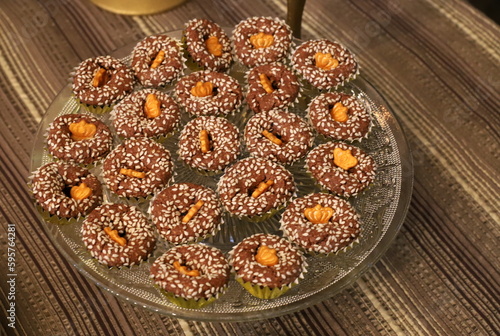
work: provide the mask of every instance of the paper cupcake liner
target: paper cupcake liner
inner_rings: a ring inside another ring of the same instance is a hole
[[[99,115],[101,115],[105,114],[113,109],[114,104],[108,105],[99,106],[97,105],[91,105],[83,103],[78,98],[74,97],[75,98],[78,105],[86,111]]]
[[[213,296],[207,299],[206,298],[194,299],[186,299],[175,295],[165,290],[157,285],[154,285],[160,292],[163,295],[171,302],[176,305],[183,308],[190,309],[199,309],[217,300],[220,295],[224,291],[226,287],[220,292]]]
[[[104,160],[104,159],[107,154],[102,157],[95,160],[91,163],[80,163],[75,161],[69,160],[59,159],[61,158],[56,157],[49,152],[47,148],[45,148],[45,150],[47,154],[47,156],[51,162],[64,162],[76,165],[83,168],[90,170],[97,167],[101,165]]]
[[[256,223],[264,221],[272,217],[278,212],[286,206],[282,205],[265,213],[260,215],[250,216],[239,216],[228,211],[227,212],[233,217],[235,217],[239,219]]]
[[[315,187],[321,190],[320,191],[320,192],[329,193],[339,197],[345,200],[349,199],[349,198],[357,196],[360,193],[370,188],[370,186],[374,183],[371,183],[357,193],[347,195],[339,194],[331,190],[325,185],[315,178],[313,174],[310,172],[309,168],[306,163],[304,168],[306,169],[306,173],[314,182]]]
[[[187,240],[178,242],[173,242],[169,240],[163,236],[159,233],[158,234],[158,241],[161,242],[166,246],[172,247],[180,245],[184,245],[197,244],[202,242],[215,236],[220,229],[220,224],[216,229],[216,230],[205,235],[197,237],[191,240]],[[148,213],[149,215],[149,211],[148,209]]]
[[[352,241],[347,245],[341,248],[340,247],[337,251],[327,252],[329,253],[324,252],[320,252],[308,249],[305,248],[300,246],[296,243],[295,242],[293,243],[299,247],[299,248],[303,253],[313,257],[317,257],[321,258],[328,257],[334,255],[338,255],[346,252],[351,249],[356,245],[360,243],[360,241],[361,233],[357,238]],[[284,235],[287,239],[291,240],[288,236]]]
[[[210,177],[222,174],[227,166],[231,165],[232,162],[226,165],[223,169],[213,170],[204,169],[199,167],[193,166],[192,166],[187,163],[181,158],[180,149],[179,147],[176,152],[178,159],[178,160],[182,165],[184,169],[188,169],[198,175]]]
[[[209,177],[218,175],[223,173],[223,170],[214,170],[216,171],[208,170],[204,169],[192,166],[191,166],[186,163],[179,157],[179,159],[185,166],[185,167],[202,176],[206,176]]]
[[[84,216],[73,217],[65,218],[67,217],[62,217],[52,214],[46,210],[42,208],[42,206],[41,205],[37,203],[36,206],[37,211],[39,212],[43,220],[50,223],[60,225],[66,225],[75,224],[84,218]]]
[[[192,72],[200,71],[205,69],[198,64],[191,56],[187,48],[187,39],[185,35],[185,32],[183,30],[182,35],[182,36],[180,40],[181,47],[182,49],[185,68],[186,68]]]
[[[206,70],[210,70],[199,64],[198,63],[197,61],[193,59],[187,50],[186,46],[184,55],[186,68],[190,70],[192,72],[202,71]]]
[[[178,128],[177,125],[173,130],[165,134],[163,134],[152,136],[139,135],[139,136],[126,137],[121,135],[117,135],[117,137],[120,143],[130,139],[137,138],[148,138],[161,144],[166,141],[174,135]],[[116,131],[115,134],[117,134]]]
[[[139,206],[151,200],[153,196],[153,194],[145,196],[146,197],[127,197],[121,196],[115,193],[110,190],[110,194],[119,202],[117,203],[124,203],[135,206]]]
[[[258,298],[263,299],[274,299],[283,295],[284,294],[295,285],[295,283],[289,284],[291,285],[286,285],[281,287],[271,288],[250,283],[251,282],[245,282],[242,278],[236,277],[236,281],[242,285],[249,293]]]
[[[97,258],[87,249],[85,250],[88,254],[88,256],[92,258],[93,262],[95,262],[98,267],[104,267],[104,268],[109,270],[113,269],[124,270],[130,270],[135,268],[139,268],[143,263],[148,263],[148,260],[153,256],[154,250],[157,248],[155,247],[152,252],[147,255],[144,259],[139,260],[139,262],[134,263],[126,265],[113,266],[109,266],[104,263],[103,263]]]
[[[175,178],[176,173],[173,170],[172,175],[168,181],[162,187],[158,187],[149,194],[143,197],[131,197],[123,196],[118,194],[113,191],[108,187],[106,178],[104,178],[102,171],[98,177],[105,183],[101,184],[108,190],[112,201],[118,201],[118,203],[128,203],[129,205],[138,206],[150,201],[155,195],[168,186],[175,183]]]

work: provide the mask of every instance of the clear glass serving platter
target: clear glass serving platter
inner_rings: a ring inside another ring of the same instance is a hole
[[[178,307],[165,298],[149,279],[149,269],[153,261],[169,248],[160,238],[153,256],[138,266],[120,269],[103,266],[93,259],[82,243],[80,231],[82,220],[67,224],[54,224],[40,216],[45,228],[55,245],[75,267],[91,281],[124,300],[157,312],[181,318],[208,321],[241,321],[268,318],[293,312],[327,299],[354,282],[361,273],[378,261],[396,235],[406,215],[412,191],[413,171],[411,156],[407,143],[401,128],[385,100],[369,82],[359,77],[339,90],[356,95],[365,105],[372,115],[373,124],[370,135],[361,142],[353,142],[374,157],[378,167],[375,182],[357,196],[348,199],[360,215],[362,231],[359,241],[346,251],[328,257],[307,255],[308,271],[302,281],[283,296],[272,300],[258,299],[246,292],[232,277],[226,292],[214,303],[200,309],[192,310]],[[202,242],[228,252],[233,246],[246,237],[259,232],[281,235],[279,224],[282,209],[270,218],[260,222],[256,222],[239,219],[226,214],[220,232],[213,237]],[[50,123],[59,115],[70,113],[88,113],[76,103],[69,84],[58,95],[48,109],[40,124],[33,149],[31,166],[32,170],[52,160],[45,149],[45,133]],[[174,182],[190,182],[214,188],[221,175],[209,176],[202,175],[185,165],[177,156],[178,131],[161,142],[172,154],[175,167]],[[304,169],[305,162],[303,158],[287,168],[293,173],[297,187],[297,197],[322,190]],[[307,103],[320,93],[304,84],[299,101],[289,110],[305,118]],[[246,123],[253,113],[244,106],[239,111],[226,117],[239,127],[241,136]],[[110,54],[129,63],[134,43]],[[244,89],[244,76],[246,69],[237,63],[231,68],[230,75],[238,79]],[[105,189],[105,202],[129,202],[112,194]],[[132,202],[146,214],[149,205],[148,201]],[[112,129],[108,114],[96,115]],[[191,118],[183,111],[181,121],[182,128]],[[326,138],[316,135],[315,145],[326,142]],[[167,33],[174,38],[181,38],[181,31]],[[91,169],[96,175],[100,175],[100,166]],[[248,156],[242,143],[242,158]],[[114,141],[117,145],[121,141],[115,136]],[[170,93],[172,87],[161,89]]]

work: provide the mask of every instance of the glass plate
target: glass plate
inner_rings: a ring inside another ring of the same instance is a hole
[[[373,184],[357,196],[348,200],[360,215],[362,232],[358,242],[346,251],[326,257],[307,255],[308,270],[303,280],[281,297],[271,300],[258,299],[246,292],[232,277],[227,291],[215,302],[201,309],[192,310],[181,308],[171,303],[153,285],[148,277],[149,268],[154,260],[169,248],[160,239],[152,257],[138,266],[120,269],[105,267],[93,259],[82,243],[80,231],[82,220],[64,226],[47,222],[40,216],[48,233],[54,244],[76,268],[93,282],[122,299],[160,313],[187,319],[209,321],[241,321],[268,318],[296,311],[326,299],[355,281],[362,272],[379,260],[397,233],[404,220],[410,200],[413,180],[413,170],[410,152],[401,128],[386,102],[371,84],[359,77],[339,90],[356,95],[365,105],[372,115],[373,123],[370,135],[361,142],[353,142],[374,157],[378,167],[376,178]],[[220,233],[202,243],[217,247],[226,252],[237,243],[251,234],[262,232],[281,235],[278,224],[282,210],[262,222],[244,221],[226,214]],[[69,113],[88,113],[77,104],[68,85],[58,95],[48,109],[40,124],[32,154],[32,170],[52,160],[45,149],[45,133],[49,125],[56,116]],[[175,134],[160,142],[172,153],[175,166],[175,182],[191,182],[214,188],[221,175],[203,176],[186,166],[178,159],[176,143],[179,135],[178,130]],[[288,167],[293,174],[298,188],[297,197],[321,190],[305,171],[303,159]],[[290,111],[304,117],[307,105],[319,92],[305,84],[299,99]],[[241,133],[252,112],[244,106],[240,111],[227,118],[239,127]],[[136,43],[132,43],[111,54],[130,63],[129,54]],[[237,64],[231,68],[230,74],[239,80],[244,88],[244,67]],[[125,202],[105,190],[105,202]],[[109,113],[96,116],[110,126]],[[186,113],[182,113],[181,124],[185,125],[191,118]],[[148,201],[136,204],[146,214]],[[316,135],[315,146],[326,141],[323,137]],[[172,37],[181,38],[181,30],[168,33]],[[100,166],[91,169],[96,175],[100,175]],[[241,157],[249,155],[244,149]],[[163,90],[169,92],[173,87],[168,87]],[[115,137],[115,145],[121,141]]]

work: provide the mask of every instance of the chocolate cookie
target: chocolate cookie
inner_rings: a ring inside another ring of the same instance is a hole
[[[292,57],[292,64],[295,70],[300,73],[303,77],[315,87],[322,90],[326,90],[337,87],[347,81],[355,78],[359,71],[359,66],[353,54],[337,42],[321,39],[323,40],[314,40],[305,42],[297,48]]]
[[[150,256],[156,244],[156,240],[153,226],[148,221],[144,214],[134,207],[123,204],[104,204],[91,212],[84,221],[81,229],[82,239],[83,243],[93,256],[101,263],[110,267],[114,267],[131,266],[137,264],[146,259]]]
[[[310,194],[304,197],[295,199],[289,204],[281,219],[281,228],[285,236],[298,245],[308,251],[325,254],[334,253],[351,244],[359,236],[360,228],[358,217],[353,207],[346,201],[338,197],[324,193],[318,193],[314,194]]]
[[[242,92],[238,81],[228,75],[220,73],[208,71],[198,71],[182,78],[177,84],[175,88],[175,93],[179,102],[189,114],[197,116],[206,115],[226,115],[236,110],[240,105],[242,101]]]
[[[232,214],[238,216],[245,216],[252,217],[262,215],[285,204],[292,196],[295,191],[295,186],[292,174],[282,166],[271,161],[258,158],[247,158],[238,162],[226,170],[225,174],[219,179],[217,191],[226,210]]]
[[[120,61],[110,56],[99,56],[99,57],[87,59],[80,63],[75,72],[73,79],[73,92],[77,98],[81,103],[93,106],[101,106],[110,105],[123,98],[133,89],[134,79],[133,72],[124,64]]]
[[[112,111],[113,125],[117,134],[125,138],[140,137],[151,137],[164,136],[173,131],[179,122],[180,114],[179,108],[173,99],[165,93],[154,89],[145,89],[133,93],[116,105]]]
[[[275,62],[270,64],[261,65],[251,69],[247,75],[248,87],[248,91],[246,95],[246,100],[248,105],[251,110],[257,113],[274,109],[286,109],[297,99],[300,87],[297,77],[287,67],[280,63]]]
[[[206,70],[221,72],[226,71],[229,67],[232,61],[232,57],[230,39],[218,24],[206,19],[194,19],[187,22],[184,34],[186,44],[186,48],[193,60]]]
[[[175,184],[163,190],[155,196],[151,203],[149,211],[153,222],[155,224],[160,236],[170,243],[175,244],[179,244],[198,241],[214,234],[218,229],[222,220],[221,216],[222,212],[221,205],[215,192],[208,188],[190,183],[183,183],[179,184]]]
[[[248,149],[251,155],[262,158],[280,162],[284,164],[290,164],[301,157],[304,156],[312,145],[314,140],[312,131],[308,124],[295,114],[277,110],[267,112],[263,112],[253,116],[248,122],[245,128],[245,141]]]
[[[348,144],[337,142],[328,142],[313,149],[308,155],[306,161],[306,166],[308,170],[318,182],[323,187],[341,196],[349,197],[357,194],[374,181],[376,166],[375,161],[367,154],[359,148]]]
[[[222,252],[218,249],[199,244],[190,244],[188,245],[176,246],[167,251],[154,262],[150,270],[151,277],[155,284],[165,291],[170,299],[174,299],[173,302],[188,308],[198,308],[210,302],[223,292],[228,283],[230,271],[228,263]]]
[[[305,271],[306,265],[305,259],[299,251],[286,239],[274,235],[258,233],[246,238],[234,247],[230,253],[230,264],[237,280],[252,294],[258,297],[268,299],[273,297],[264,297],[266,291],[261,290],[264,288],[281,290],[281,292],[274,292],[273,298],[281,295],[293,285],[298,283],[299,278],[302,278]]]
[[[308,118],[315,129],[322,135],[338,140],[345,140],[349,141],[360,140],[368,135],[371,123],[371,118],[369,113],[360,101],[354,96],[342,93],[331,92],[322,94],[312,100],[308,108]]]
[[[106,155],[111,150],[112,144],[112,136],[108,127],[102,122],[96,118],[85,114],[67,114],[56,117],[49,127],[47,138],[47,147],[50,154],[59,159],[72,162],[84,164],[90,164]]]
[[[231,123],[222,117],[204,116],[191,120],[184,128],[181,133],[179,140],[179,156],[185,163],[194,168],[209,171],[216,171],[223,170],[226,166],[235,161],[240,153],[240,142],[238,129]]]
[[[239,62],[249,67],[252,67],[260,65],[283,60],[287,55],[291,46],[292,36],[292,32],[289,26],[281,19],[268,17],[253,17],[240,22],[235,28],[233,32],[233,39],[235,55]]]
[[[46,211],[51,214],[63,218],[75,218],[81,216],[85,216],[102,202],[102,189],[101,184],[98,180],[88,169],[62,162],[54,162],[43,165],[34,172],[31,183],[31,188],[34,196],[39,205]]]
[[[134,48],[132,54],[132,67],[138,80],[143,86],[152,87],[164,86],[171,83],[179,78],[182,74],[185,67],[184,61],[182,55],[182,49],[179,41],[166,35],[153,35],[147,37],[138,43]]]
[[[138,138],[127,140],[118,146],[108,155],[103,164],[103,178],[108,188],[113,192],[122,197],[146,197],[165,187],[169,181],[172,175],[173,166],[169,151],[159,144],[146,138]]]

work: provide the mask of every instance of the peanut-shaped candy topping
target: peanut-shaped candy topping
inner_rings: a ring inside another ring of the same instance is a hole
[[[341,148],[336,148],[333,150],[334,160],[334,164],[341,168],[345,170],[348,170],[356,166],[358,162],[357,158],[352,155],[350,149],[346,150],[342,150]]]
[[[249,38],[250,42],[254,47],[256,49],[262,48],[266,48],[272,45],[274,41],[274,37],[270,34],[266,34],[262,32],[258,32],[260,33],[253,35]]]
[[[96,73],[95,73],[91,84],[95,87],[100,87],[104,85],[106,81],[106,69],[102,68],[99,68]]]
[[[318,204],[312,208],[308,208],[304,209],[304,214],[305,216],[311,223],[316,224],[324,224],[328,222],[330,220],[334,213],[333,209],[329,207],[323,207],[319,204]]]
[[[213,95],[213,84],[210,82],[203,82],[199,81],[201,82],[197,82],[195,86],[191,88],[191,93],[193,96],[200,97],[204,97]]]
[[[222,44],[220,44],[218,38],[215,36],[210,36],[205,42],[206,47],[209,53],[217,57],[223,56],[222,55]]]
[[[104,231],[110,238],[121,246],[126,246],[127,242],[127,240],[123,237],[119,236],[119,234],[117,230],[113,230],[109,227],[105,227],[104,230]]]
[[[187,214],[182,218],[182,223],[186,223],[190,221],[198,212],[203,205],[204,203],[204,201],[200,200],[198,200],[189,210]]]
[[[256,198],[260,196],[263,193],[271,186],[275,183],[274,182],[273,180],[269,180],[265,182],[260,182],[260,183],[257,187],[253,192],[251,196],[251,197]]]
[[[185,266],[181,266],[181,264],[177,261],[176,260],[173,264],[174,268],[180,272],[181,273],[185,275],[191,276],[195,277],[200,276],[200,272],[197,270],[187,270],[189,269]]]
[[[255,256],[255,260],[259,263],[264,266],[272,266],[276,265],[279,261],[279,259],[276,253],[276,249],[270,248],[264,245],[261,245],[258,250],[256,255]]]
[[[81,184],[77,186],[73,186],[70,191],[70,195],[72,199],[78,200],[82,200],[91,196],[93,191],[90,187],[88,187],[85,183],[81,183]]]
[[[121,168],[119,172],[121,174],[130,177],[140,178],[144,178],[146,177],[146,173],[137,171],[130,169]]]
[[[348,113],[348,108],[341,103],[343,102],[339,102],[335,103],[330,113],[332,117],[335,121],[343,123],[347,121],[348,120],[348,116],[347,111]]]
[[[160,50],[157,54],[152,63],[151,66],[152,69],[156,69],[159,65],[160,66],[163,61],[165,57],[165,52],[162,50]]]
[[[92,123],[88,123],[83,119],[76,123],[71,123],[69,126],[69,130],[71,134],[71,138],[76,141],[86,140],[89,139],[93,138],[93,137],[97,131],[97,129],[96,125]]]
[[[262,133],[265,137],[275,144],[280,146],[283,143],[281,139],[277,138],[274,134],[266,130],[263,130]]]
[[[271,93],[275,90],[274,89],[272,86],[272,84],[268,77],[267,78],[266,74],[261,74],[259,75],[260,83],[264,89],[267,93]]]
[[[209,134],[207,130],[201,130],[199,134],[200,146],[202,153],[208,153],[210,150],[210,145]]]
[[[318,52],[314,55],[315,63],[316,67],[320,68],[324,70],[330,70],[334,69],[339,65],[339,61],[332,56],[332,55],[328,53],[324,53]]]
[[[147,95],[144,107],[144,112],[147,118],[152,119],[158,117],[161,113],[161,101],[157,98],[158,97],[154,94],[151,93]]]

